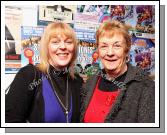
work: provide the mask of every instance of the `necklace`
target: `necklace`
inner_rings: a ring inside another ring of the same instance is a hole
[[[68,116],[69,111],[68,110],[68,74],[67,76],[66,87],[67,85],[66,90],[66,98],[65,96],[66,100],[65,105],[63,103],[57,93],[53,84],[52,78],[51,77],[49,72],[48,76],[51,82],[51,85],[56,96],[60,104],[63,108],[65,110],[66,122],[69,123]]]

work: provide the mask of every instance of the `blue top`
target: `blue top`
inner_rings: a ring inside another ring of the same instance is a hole
[[[54,92],[49,82],[44,76],[42,77],[46,79],[41,80],[43,81],[42,86],[42,93],[44,100],[44,122],[47,123],[66,123],[67,121],[66,122],[66,117],[62,107],[54,93]],[[72,97],[71,95],[70,102],[70,110],[68,114],[68,121],[71,122],[72,114]]]

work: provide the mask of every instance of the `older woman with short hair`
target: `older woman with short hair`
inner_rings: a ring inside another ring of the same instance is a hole
[[[155,106],[154,108],[155,100],[155,83],[140,69],[136,67],[131,66],[128,62],[128,57],[131,45],[131,38],[128,32],[128,26],[118,21],[110,21],[102,23],[96,33],[96,41],[98,49],[97,50],[99,57],[104,68],[102,71],[88,79],[83,87],[82,96],[81,114],[80,121],[86,123],[102,123],[106,122],[113,123],[155,123]]]

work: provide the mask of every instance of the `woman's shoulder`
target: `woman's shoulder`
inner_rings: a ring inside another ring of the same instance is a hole
[[[27,64],[27,65],[23,67],[18,71],[24,72],[22,71],[27,71],[31,72],[33,68],[37,68],[35,66],[31,64]]]
[[[148,71],[144,70],[141,68],[134,66],[133,66],[129,64],[128,67],[128,69],[126,77],[127,78],[129,79],[130,77],[130,80],[136,80],[140,82],[147,83],[154,83],[154,82],[153,78],[150,77],[150,73]]]
[[[150,73],[141,69],[136,75],[136,79],[138,83],[138,86],[141,86],[144,90],[144,88],[148,90],[151,88],[152,89],[154,89],[155,85],[155,83],[154,79],[150,77]]]
[[[141,82],[148,84],[154,84],[155,83],[153,78],[150,77],[150,73],[149,72],[142,69],[141,68],[137,75],[138,77],[139,75],[141,79],[138,79],[142,81]]]
[[[143,85],[144,83],[146,87],[155,87],[155,81],[148,75],[147,75],[143,77],[143,81],[142,79]]]
[[[39,75],[39,70],[36,68],[37,67],[31,64],[29,64],[25,66],[20,69],[16,75],[16,77],[22,77],[27,79],[30,80],[34,79],[37,75],[37,72]]]

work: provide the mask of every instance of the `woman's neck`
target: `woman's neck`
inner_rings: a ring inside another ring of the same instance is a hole
[[[58,71],[64,71],[68,68],[66,67],[61,67],[55,66],[52,64],[49,65],[55,70]]]
[[[56,70],[58,71],[62,71],[66,70],[68,66],[60,66],[56,65],[53,61],[49,60],[49,64]]]
[[[106,77],[108,80],[112,80],[120,76],[126,72],[127,70],[127,65],[124,65],[121,69],[123,70],[117,71],[106,71]]]

